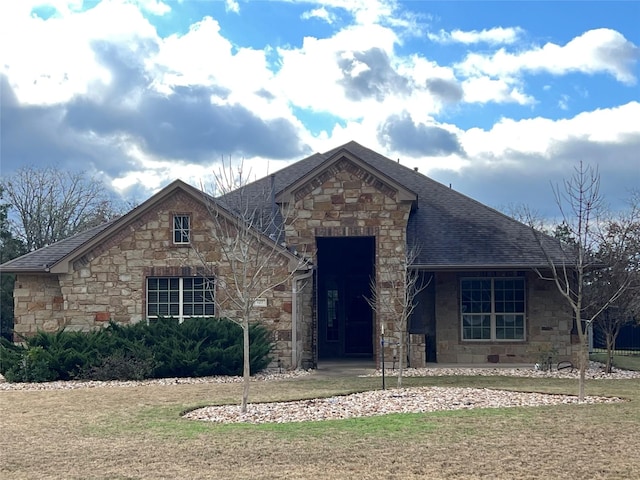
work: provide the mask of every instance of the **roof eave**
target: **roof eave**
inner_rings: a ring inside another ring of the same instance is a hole
[[[527,270],[546,269],[550,268],[548,264],[416,264],[409,267],[415,270],[442,271],[475,271],[498,270]]]
[[[8,268],[2,267],[4,268],[0,268],[0,274],[35,274],[52,273],[49,267],[44,267],[36,269],[34,268]]]

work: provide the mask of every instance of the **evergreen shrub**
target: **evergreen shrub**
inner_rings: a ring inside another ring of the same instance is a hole
[[[138,380],[146,378],[181,377],[194,377],[220,375],[241,375],[243,361],[242,330],[239,325],[227,319],[205,318],[186,319],[182,324],[171,318],[162,318],[148,323],[143,322],[124,326],[111,322],[106,328],[88,333],[61,330],[55,333],[39,332],[34,336],[25,339],[24,345],[15,345],[5,340],[0,340],[0,371],[10,382],[34,382],[75,379],[92,380]],[[268,330],[259,323],[250,326],[250,352],[251,374],[258,372],[269,366],[272,345]]]

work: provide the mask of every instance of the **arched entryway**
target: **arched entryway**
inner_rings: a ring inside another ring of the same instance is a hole
[[[317,334],[319,359],[358,357],[373,358],[373,312],[367,301],[370,296],[370,286],[374,273],[375,251],[375,237],[317,237],[316,242],[317,250],[318,276],[317,297],[318,329]]]

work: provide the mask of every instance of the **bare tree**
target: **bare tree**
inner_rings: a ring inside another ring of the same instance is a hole
[[[255,320],[255,302],[266,294],[289,282],[299,271],[309,269],[310,260],[301,253],[289,251],[283,241],[284,226],[275,205],[271,207],[273,192],[267,189],[256,190],[248,187],[242,164],[236,168],[223,162],[219,170],[214,173],[214,191],[218,196],[214,199],[208,195],[204,196],[213,227],[209,233],[221,256],[217,266],[216,279],[218,283],[214,302],[217,310],[241,326],[243,333],[243,386],[241,409],[243,413],[247,411],[250,381],[250,341],[249,334],[251,322]],[[205,258],[201,257],[203,265],[210,266]]]
[[[417,304],[416,300],[419,293],[429,285],[431,278],[427,279],[417,270],[411,268],[419,254],[419,249],[415,247],[406,247],[405,254],[398,262],[388,261],[381,264],[378,270],[377,277],[370,280],[371,296],[366,299],[371,308],[375,311],[380,321],[382,328],[389,319],[393,322],[399,367],[397,379],[397,386],[402,387],[405,351],[408,338],[408,322]],[[384,356],[384,344],[382,347]]]
[[[8,340],[12,340],[13,335],[14,311],[13,294],[15,276],[0,271],[0,337],[4,337]],[[23,243],[18,239],[16,239],[8,227],[7,214],[10,205],[2,202],[4,194],[3,186],[0,184],[0,265],[21,255],[26,253]]]
[[[629,286],[629,282],[624,282],[614,289],[604,298],[594,299],[591,303],[585,294],[593,272],[605,266],[596,255],[598,248],[598,230],[604,210],[603,199],[599,192],[600,178],[597,168],[586,166],[581,162],[575,169],[571,178],[564,181],[562,187],[555,185],[553,189],[556,202],[560,210],[562,218],[563,237],[571,239],[571,241],[560,241],[561,247],[565,250],[564,261],[560,261],[550,252],[549,244],[540,232],[534,230],[534,234],[546,257],[551,276],[538,269],[539,276],[553,281],[561,294],[573,311],[579,343],[579,400],[584,401],[585,376],[588,365],[588,332],[595,319],[622,295]]]
[[[525,204],[511,203],[499,207],[499,210],[510,217],[520,222],[533,227],[537,231],[547,233],[548,228],[547,228],[544,217],[536,210]]]
[[[23,241],[29,251],[46,246],[115,217],[118,213],[103,183],[95,178],[87,178],[84,174],[65,171],[52,167],[41,169],[30,167],[23,167],[13,175],[1,182],[17,218],[11,221],[12,229],[17,238]]]
[[[634,316],[640,313],[640,190],[632,193],[627,210],[602,222],[602,226],[599,233],[599,243],[597,257],[604,267],[594,271],[588,283],[587,296],[590,307],[596,309],[619,291],[621,292],[611,305],[595,317],[594,323],[598,333],[604,335],[607,352],[606,372],[611,373],[614,348],[621,327],[633,321]]]

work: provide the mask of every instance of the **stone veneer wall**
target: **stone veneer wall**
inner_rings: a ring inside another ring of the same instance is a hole
[[[180,192],[166,200],[153,211],[145,214],[132,225],[117,233],[106,242],[76,261],[67,274],[18,275],[15,294],[15,333],[30,335],[38,330],[55,331],[63,327],[69,330],[86,331],[103,326],[110,320],[125,324],[146,320],[146,275],[187,276],[202,273],[205,269],[203,258],[218,279],[230,274],[231,267],[214,245],[210,233],[214,225],[207,210],[190,196]],[[254,309],[255,317],[272,330],[275,342],[274,363],[287,368],[291,363],[291,282],[289,281],[264,295],[267,300],[267,307]],[[188,246],[175,246],[172,241],[171,227],[173,214],[191,214],[192,242],[199,252]],[[282,256],[272,273],[280,278],[288,275],[288,258]],[[230,307],[215,315],[239,318],[239,314]],[[217,284],[215,294],[221,301],[227,291]]]
[[[63,305],[64,301],[58,280],[57,275],[48,275],[18,274],[16,278],[14,292],[14,310],[15,314],[14,341],[21,341],[21,336],[27,337],[36,334],[38,330],[51,331],[56,331],[64,321]]]
[[[297,367],[308,369],[316,366],[314,356],[315,348],[314,337],[313,333],[316,326],[313,309],[314,305],[313,301],[313,277],[300,281],[298,286],[299,290],[298,297],[298,310],[297,315],[298,323],[297,336],[298,344],[297,353],[298,351]]]
[[[390,305],[392,296],[397,294],[391,287],[390,280],[397,280],[393,275],[402,275],[402,271],[396,267],[404,260],[406,241],[406,227],[411,208],[410,202],[397,202],[394,190],[382,184],[368,172],[343,158],[294,194],[294,204],[290,206],[286,204],[281,205],[281,210],[286,222],[286,242],[300,251],[312,253],[316,251],[316,237],[374,236],[376,240],[375,270],[377,275],[376,282],[378,286],[378,304]],[[394,316],[380,305],[375,314],[377,325],[373,330],[377,339],[381,323],[385,324],[385,336],[400,339],[400,334],[395,327]],[[378,342],[373,340],[375,358],[379,359]],[[388,272],[384,277],[379,276],[381,271]],[[315,350],[312,344],[312,355]],[[388,356],[393,356],[390,350]]]
[[[483,342],[461,342],[459,295],[459,275],[455,273],[436,273],[436,325],[437,359],[438,363],[486,363],[492,360],[502,363],[534,363],[539,361],[542,353],[555,348],[558,360],[575,360],[575,350],[571,343],[572,315],[552,282],[541,280],[533,271],[526,274],[527,295],[526,342],[487,343]],[[494,356],[491,360],[488,355]]]

